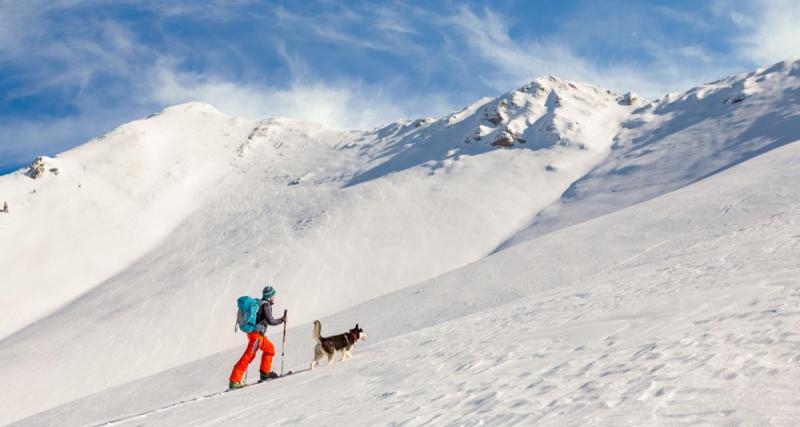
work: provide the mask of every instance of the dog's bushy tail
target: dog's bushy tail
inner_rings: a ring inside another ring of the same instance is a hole
[[[315,340],[320,341],[321,335],[321,325],[320,321],[316,320],[314,322],[314,327],[312,335]]]

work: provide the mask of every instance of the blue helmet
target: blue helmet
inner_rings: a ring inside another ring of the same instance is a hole
[[[273,298],[276,294],[276,292],[274,288],[270,286],[267,286],[263,288],[262,299],[267,300]]]

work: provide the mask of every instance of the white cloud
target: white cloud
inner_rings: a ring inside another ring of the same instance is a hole
[[[0,126],[0,169],[29,163],[38,155],[52,155],[62,152],[111,130],[120,124],[140,117],[142,113],[134,109],[99,109],[85,112],[79,115],[70,117],[29,120],[16,120],[8,122],[3,122]]]
[[[193,19],[218,22],[225,22],[235,20],[239,14],[250,11],[257,7],[262,3],[257,0],[206,0],[202,1],[188,0],[178,1],[175,0],[167,2],[139,2],[139,6],[150,10],[162,17],[167,17],[171,18],[180,17],[190,17]]]
[[[261,67],[234,43],[227,49],[203,51],[170,34],[160,46],[142,44],[140,31],[130,23],[110,18],[80,21],[73,12],[69,25],[84,22],[82,28],[54,28],[62,11],[72,8],[105,7],[106,0],[48,2],[43,0],[0,2],[0,65],[12,64],[27,72],[25,83],[1,95],[6,101],[59,88],[91,88],[96,75],[113,76],[114,86],[100,93],[80,90],[70,103],[78,115],[72,118],[12,121],[0,119],[0,156],[29,158],[32,152],[52,152],[82,141],[140,114],[185,101],[206,101],[227,114],[251,117],[289,116],[337,128],[370,128],[403,118],[444,114],[482,96],[499,94],[546,73],[602,86],[620,92],[632,90],[653,98],[731,74],[800,54],[800,4],[786,0],[761,0],[746,8],[723,0],[717,0],[714,19],[662,6],[615,11],[612,21],[593,19],[591,7],[565,20],[549,36],[519,37],[515,26],[526,24],[488,9],[418,7],[402,3],[364,7],[327,3],[309,16],[250,0],[223,1],[200,4],[186,0],[167,4],[131,3],[163,20],[188,19],[202,23],[236,20],[242,11],[265,22],[264,49],[276,49],[290,76],[280,82],[267,80]],[[385,76],[370,84],[356,75],[342,77],[341,70],[324,70],[300,49],[308,45],[348,49],[351,62],[385,56],[398,63],[411,64],[394,73],[388,64]],[[715,51],[703,43],[682,45],[662,29],[667,21],[705,35],[719,28],[721,16],[729,26],[726,37],[737,44],[733,53]],[[638,47],[641,52],[610,61],[588,56],[584,48],[601,36],[614,48]],[[187,71],[180,62],[197,55],[209,60],[202,67]],[[232,57],[236,66],[229,70],[223,65]],[[443,80],[441,92],[434,92]]]
[[[745,14],[735,11],[730,12],[730,17],[745,33],[735,39],[739,45],[739,55],[755,64],[765,66],[769,64],[794,57],[800,56],[800,3],[793,0],[760,0],[750,4],[748,10],[751,13]]]
[[[349,81],[328,83],[305,76],[293,79],[287,87],[281,87],[251,83],[233,82],[220,77],[177,71],[167,63],[163,63],[154,73],[154,99],[158,104],[168,105],[197,100],[209,103],[226,114],[257,118],[273,116],[285,116],[321,124],[328,127],[342,129],[369,129],[403,118],[414,117],[421,111],[437,114],[448,112],[449,104],[443,97],[434,95],[401,97],[386,88]],[[294,58],[295,64],[289,68],[303,74],[305,68]]]
[[[52,26],[52,17],[75,5],[70,1],[51,2],[32,0],[24,2],[0,2],[0,67],[5,65],[19,73],[14,76],[21,83],[0,94],[0,102],[9,103],[21,98],[63,91],[70,92],[70,98],[59,106],[66,104],[73,112],[65,117],[60,115],[48,116],[35,110],[31,117],[0,117],[0,168],[26,163],[39,154],[51,155],[81,143],[147,111],[145,92],[141,90],[141,82],[131,78],[141,72],[147,64],[142,58],[152,53],[135,41],[135,36],[129,27],[117,21],[96,19],[74,31],[62,27],[56,32]],[[96,73],[114,74],[121,81],[132,81],[115,88],[124,92],[124,102],[110,102],[107,91],[100,97],[86,91]],[[52,107],[44,104],[43,109]]]
[[[243,73],[233,77],[215,64],[226,61],[210,61],[211,66],[196,72],[184,71],[180,65],[187,53],[180,41],[163,48],[142,44],[135,29],[123,21],[92,19],[80,28],[52,32],[53,18],[72,5],[65,3],[31,2],[0,3],[0,63],[13,64],[29,72],[24,83],[3,94],[1,101],[8,101],[60,88],[77,88],[77,94],[68,101],[75,112],[67,117],[43,117],[13,120],[0,117],[0,167],[25,163],[37,155],[57,153],[106,132],[123,123],[170,105],[188,101],[208,102],[227,114],[259,118],[273,116],[286,116],[314,122],[335,128],[371,128],[404,118],[412,118],[424,114],[440,115],[449,111],[452,104],[439,95],[401,92],[401,84],[390,76],[379,84],[366,84],[357,80],[331,80],[315,76],[311,65],[278,43],[278,50],[291,75],[289,84],[264,82],[255,64],[243,63]],[[170,18],[209,13],[208,6],[195,6],[191,2],[151,7],[158,16]],[[117,85],[102,92],[86,91],[97,74],[113,75]],[[290,25],[312,24],[325,35],[323,23],[306,17],[302,22],[296,19]],[[399,23],[391,31],[403,34],[413,34]],[[382,49],[391,49],[392,45],[369,43],[360,47],[378,46]],[[382,26],[390,25],[391,15],[384,11]],[[222,9],[229,11],[248,2],[244,0]],[[346,34],[336,42],[346,44],[353,38]],[[346,22],[351,23],[357,18],[345,13]],[[223,14],[217,19],[231,19],[230,14]],[[334,30],[345,32],[340,26],[332,26]],[[96,0],[93,4],[102,6],[103,0]]]
[[[636,31],[641,35],[633,44],[637,44],[649,52],[653,59],[647,60],[604,63],[578,55],[567,36],[553,37],[531,40],[515,39],[510,36],[513,20],[487,9],[480,16],[465,6],[447,22],[464,35],[470,53],[477,54],[490,63],[490,70],[483,73],[489,84],[499,90],[510,90],[514,86],[542,75],[552,74],[560,77],[598,85],[619,92],[633,91],[653,99],[671,91],[685,90],[709,80],[719,78],[734,71],[726,61],[715,62],[711,53],[698,45],[678,46],[665,46],[659,35],[647,35],[647,31]],[[630,21],[631,26],[637,25],[633,15]],[[666,13],[662,7],[659,12]]]
[[[298,14],[279,6],[271,10],[282,37],[286,39],[305,40],[312,40],[317,43],[330,44],[348,47],[352,49],[399,54],[423,54],[427,52],[408,39],[418,33],[416,28],[421,22],[412,22],[410,18],[429,19],[434,16],[428,11],[421,12],[413,6],[402,3],[388,5],[371,5],[365,8],[349,7],[348,4],[332,2],[328,4],[333,9],[305,15]]]
[[[301,55],[286,48],[288,40],[296,38],[340,45],[362,50],[389,52],[396,55],[415,56],[419,68],[425,61],[425,50],[404,38],[418,33],[407,17],[420,14],[421,10],[398,3],[395,7],[370,7],[363,15],[347,7],[337,7],[314,16],[299,16],[279,6],[272,9],[278,27],[277,32],[284,35],[286,39],[279,38],[272,46],[286,65],[289,75],[289,84],[277,84],[262,80],[258,72],[250,73],[250,78],[232,78],[219,70],[207,69],[200,72],[183,71],[177,66],[179,58],[169,59],[163,58],[146,74],[153,83],[151,93],[153,104],[168,105],[190,101],[208,102],[226,114],[257,118],[273,116],[285,116],[318,123],[331,128],[348,129],[367,129],[388,124],[393,121],[430,115],[443,115],[455,108],[447,96],[439,93],[411,93],[407,90],[408,76],[387,75],[380,83],[365,83],[356,77],[352,79],[321,77],[318,70]],[[353,35],[352,29],[358,25],[378,29],[377,39]]]

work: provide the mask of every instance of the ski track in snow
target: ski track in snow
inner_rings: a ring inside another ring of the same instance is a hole
[[[242,390],[232,390],[228,389],[226,390],[214,392],[200,396],[190,398],[161,407],[143,412],[138,414],[126,416],[106,422],[95,425],[96,427],[117,425],[124,422],[129,423],[136,420],[143,419],[158,413],[171,410],[175,408],[200,402],[218,397],[230,392]],[[290,371],[287,375],[300,374],[300,373],[309,371],[307,368]],[[261,386],[265,386],[266,384],[255,383],[251,382],[247,387]]]

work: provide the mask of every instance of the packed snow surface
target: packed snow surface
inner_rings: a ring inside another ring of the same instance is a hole
[[[272,425],[385,424],[410,425],[656,425],[792,425],[800,416],[800,187],[784,185],[800,178],[800,143],[794,143],[669,195],[519,245],[444,276],[363,304],[323,323],[323,332],[341,331],[355,319],[371,334],[350,360],[269,383],[200,400],[192,398],[223,388],[225,376],[238,351],[233,351],[69,404],[24,421],[20,425],[226,425],[249,423]],[[313,345],[308,326],[289,334],[291,367],[301,370],[310,359]],[[574,258],[559,259],[582,242],[586,252],[609,252],[599,256],[607,267],[588,273],[580,250]],[[547,264],[557,262],[575,281],[559,283]],[[490,276],[499,289],[485,284]]]
[[[229,117],[202,103],[184,104],[127,125],[75,149],[0,178],[0,200],[8,200],[10,212],[0,214],[0,238],[16,245],[0,254],[4,277],[0,307],[8,319],[0,330],[1,423],[77,425],[100,423],[226,425],[238,420],[259,422],[258,414],[269,412],[275,424],[344,422],[416,424],[529,423],[573,424],[786,423],[797,417],[798,343],[798,191],[800,120],[800,62],[787,61],[763,70],[713,83],[653,102],[547,76],[494,99],[483,99],[444,118],[398,122],[372,131],[334,131],[290,119],[249,120]],[[257,293],[266,282],[279,288],[278,309],[290,308],[288,367],[301,368],[311,356],[310,320],[323,318],[323,334],[344,331],[358,321],[370,334],[350,362],[233,393],[193,400],[224,387],[231,366],[242,350],[243,335],[232,332],[236,296]]]

